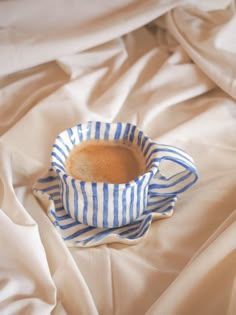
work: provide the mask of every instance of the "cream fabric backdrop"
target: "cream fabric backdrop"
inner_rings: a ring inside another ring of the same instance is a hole
[[[227,1],[107,1],[47,1],[33,2],[28,0],[0,2],[0,135],[0,242],[1,246],[0,273],[0,314],[16,314],[129,315],[211,315],[236,315],[236,103],[236,60],[234,3]],[[87,120],[118,121],[128,121],[136,124],[158,142],[175,145],[189,152],[195,159],[200,175],[199,183],[182,195],[171,218],[153,223],[146,239],[134,246],[118,244],[104,245],[92,248],[67,248],[32,192],[32,186],[40,175],[49,168],[49,157],[52,144],[56,135],[65,128]]]

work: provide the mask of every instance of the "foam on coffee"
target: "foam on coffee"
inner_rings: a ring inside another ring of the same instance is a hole
[[[66,161],[66,172],[75,178],[81,180],[93,182],[100,182],[115,183],[119,184],[129,182],[145,172],[145,161],[142,153],[138,147],[117,141],[105,140],[90,140],[75,146],[72,150]]]

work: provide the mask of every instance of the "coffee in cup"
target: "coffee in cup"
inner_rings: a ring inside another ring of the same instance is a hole
[[[65,164],[66,172],[76,179],[92,182],[103,182],[117,184],[126,183],[145,173],[146,169],[146,165],[144,156],[140,149],[131,143],[122,141],[102,140],[90,140],[77,145],[73,148],[68,157]]]

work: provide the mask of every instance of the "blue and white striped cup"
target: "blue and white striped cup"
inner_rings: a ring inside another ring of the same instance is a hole
[[[158,144],[154,142],[136,126],[129,123],[116,123],[94,122],[90,121],[65,130],[57,136],[51,154],[51,164],[60,179],[60,191],[63,205],[68,214],[77,221],[90,226],[105,228],[110,228],[122,226],[133,222],[144,213],[147,205],[148,199],[157,196],[174,196],[185,191],[197,181],[198,177],[198,173],[191,157],[183,151],[175,147]],[[81,143],[92,139],[128,141],[140,148],[145,158],[146,164],[146,173],[127,183],[123,184],[116,184],[96,182],[88,182],[76,179],[66,173],[65,166],[65,162],[73,147]],[[184,168],[176,174],[168,177],[162,175],[159,168],[160,164],[162,160],[167,160]]]

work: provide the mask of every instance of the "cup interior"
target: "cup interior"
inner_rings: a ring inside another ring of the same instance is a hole
[[[65,164],[67,158],[74,147],[78,144],[92,140],[111,140],[128,145],[137,146],[143,154],[146,166],[146,172],[150,172],[155,173],[157,170],[157,166],[154,161],[155,159],[152,152],[156,145],[147,135],[136,126],[129,123],[116,123],[94,122],[90,121],[71,128],[69,128],[58,135],[53,146],[51,157],[51,164],[54,170],[60,175],[66,175]]]

